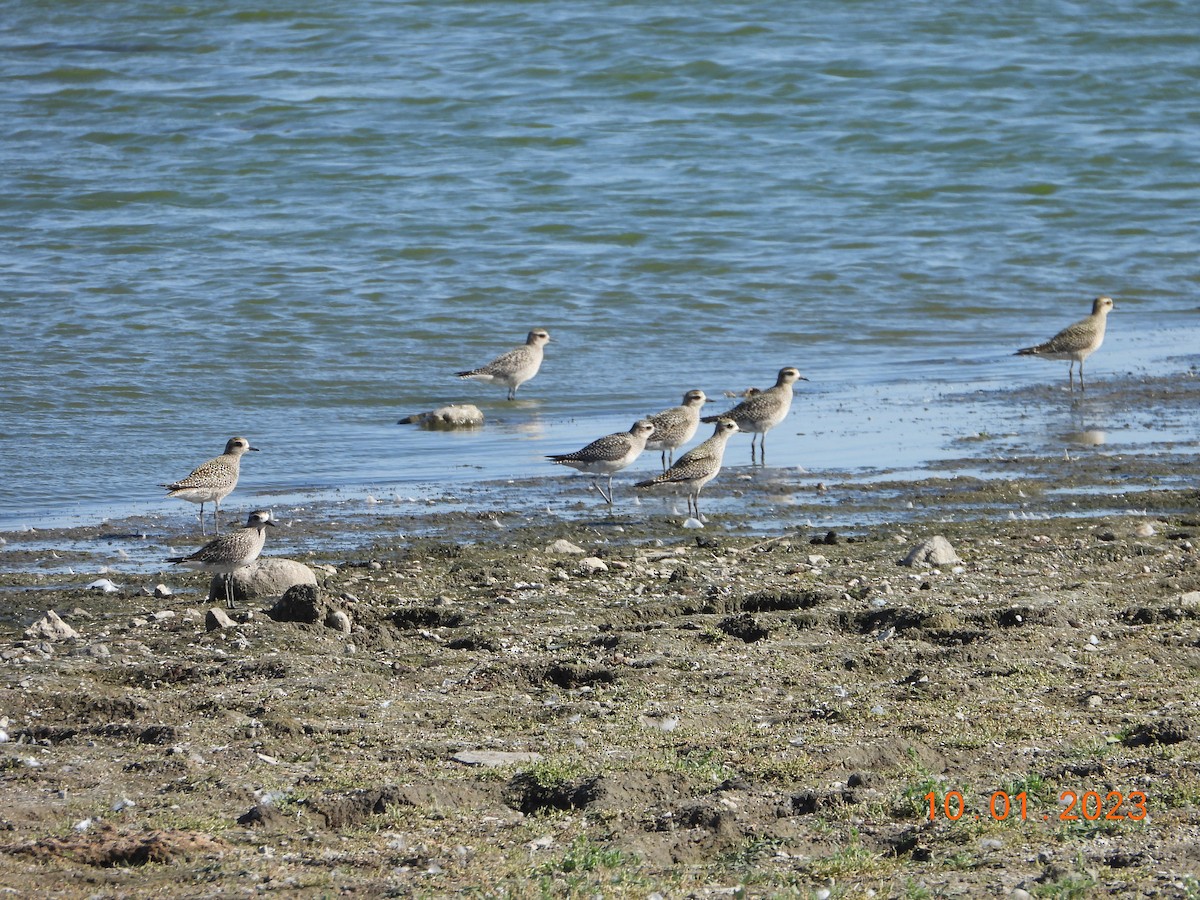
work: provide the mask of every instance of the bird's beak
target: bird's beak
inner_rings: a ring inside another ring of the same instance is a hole
[[[276,521],[273,519],[269,519],[264,523],[267,525],[274,527],[276,526]]]
[[[252,447],[248,447],[248,450],[251,451],[258,452],[260,448]]]
[[[810,381],[809,380],[806,376],[805,376],[802,375],[798,376],[798,380]]]

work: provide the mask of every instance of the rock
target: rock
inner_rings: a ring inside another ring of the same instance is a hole
[[[453,404],[427,412],[407,416],[399,420],[397,424],[414,424],[429,430],[447,430],[478,427],[484,425],[484,415],[477,406],[470,404]]]
[[[351,633],[352,623],[347,613],[332,606],[321,598],[317,585],[300,584],[289,588],[267,613],[272,620],[283,622],[299,622],[307,624],[320,624],[346,634]]]
[[[152,594],[155,598],[164,599],[173,596],[172,590],[164,584],[160,583],[154,587]]]
[[[451,759],[461,764],[472,766],[480,766],[489,768],[524,763],[536,762],[541,759],[541,754],[534,752],[512,752],[481,750],[463,750],[452,755]]]
[[[316,585],[301,584],[290,587],[268,612],[271,619],[283,622],[290,621],[310,624],[323,623],[332,610],[321,600]]]
[[[43,617],[28,628],[25,633],[28,637],[38,640],[56,641],[74,639],[79,639],[80,635],[62,620],[55,611],[49,610]]]
[[[213,607],[207,612],[205,622],[207,631],[219,630],[234,627],[236,623],[228,616],[224,610],[219,607]]]
[[[1200,608],[1200,591],[1193,591],[1182,594],[1178,599],[1177,602],[1182,609],[1195,609]]]
[[[583,555],[586,551],[582,548],[564,539],[558,539],[547,547],[547,552],[560,555]]]
[[[317,585],[316,575],[306,564],[283,558],[264,558],[248,566],[237,570],[232,577],[231,589],[234,602],[244,602],[282,596],[292,587],[298,585]],[[224,576],[218,575],[211,580],[209,591],[209,597],[223,599],[225,595]]]
[[[589,557],[580,561],[580,569],[584,574],[593,575],[608,571],[608,565],[602,560],[597,557]]]
[[[106,593],[116,592],[120,590],[119,586],[115,585],[110,579],[102,578],[89,583],[86,587],[90,590],[97,590]]]
[[[961,563],[954,549],[947,539],[940,535],[936,535],[913,548],[899,564],[911,567],[918,565],[924,565],[932,567],[946,566]]]
[[[326,615],[324,624],[328,627],[346,634],[351,634],[352,626],[351,620],[348,614],[342,610],[331,609]]]

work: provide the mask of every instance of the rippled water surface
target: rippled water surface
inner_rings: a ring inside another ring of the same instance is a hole
[[[1065,366],[1010,356],[1085,314],[1097,293],[1117,298],[1106,346],[1087,365],[1093,379],[1186,368],[1200,351],[1196,248],[1200,225],[1200,29],[1191,4],[1167,2],[896,4],[865,2],[667,4],[516,2],[214,3],[0,3],[0,191],[1,527],[162,507],[159,489],[243,433],[265,451],[248,459],[237,498],[296,488],[434,490],[441,484],[548,473],[542,455],[572,449],[701,387],[710,393],[768,385],[781,365],[797,365],[809,378],[790,420],[771,434],[772,464],[809,467],[902,465],[943,454],[957,431],[986,427],[985,412],[961,406],[964,390],[1065,382]],[[500,391],[450,377],[519,342],[534,325],[553,333],[543,372],[509,405]],[[473,435],[430,434],[396,426],[399,416],[455,400],[480,403],[491,424]],[[916,414],[951,394],[961,399],[936,427]]]

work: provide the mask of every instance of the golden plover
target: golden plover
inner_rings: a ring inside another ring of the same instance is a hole
[[[170,493],[166,496],[200,504],[199,519],[204,534],[204,503],[211,502],[215,503],[214,522],[216,534],[220,531],[219,515],[220,501],[234,490],[238,482],[240,471],[240,458],[247,451],[257,451],[244,436],[229,438],[222,455],[209,460],[195,469],[185,478],[163,486]]]
[[[508,387],[507,400],[514,400],[516,392],[520,385],[534,377],[537,373],[543,360],[544,346],[551,338],[545,329],[536,329],[529,332],[525,344],[503,354],[481,367],[454,373],[461,378],[499,384]]]
[[[741,429],[732,418],[720,417],[716,420],[714,435],[687,452],[665,472],[653,478],[635,484],[635,488],[646,488],[663,484],[678,484],[686,487],[689,513],[699,519],[698,497],[702,488],[719,473],[728,439]]]
[[[702,390],[695,389],[689,391],[683,395],[682,405],[665,410],[650,417],[649,421],[653,424],[655,429],[653,434],[646,444],[646,449],[662,451],[662,464],[664,472],[674,461],[674,450],[688,442],[694,435],[700,422],[700,411],[706,402],[710,402]]]
[[[250,513],[245,527],[217,537],[192,554],[185,556],[171,557],[166,561],[188,568],[224,575],[226,604],[230,609],[234,606],[231,583],[233,574],[236,570],[249,565],[259,557],[265,544],[265,527],[276,525],[269,510],[259,510]]]
[[[1105,335],[1107,315],[1115,305],[1111,297],[1101,296],[1094,299],[1091,315],[1067,327],[1046,342],[1016,351],[1015,355],[1030,355],[1051,360],[1069,360],[1069,388],[1074,391],[1073,371],[1075,363],[1079,362],[1080,374],[1080,391],[1084,389],[1083,367],[1085,359],[1102,345]]]
[[[782,422],[789,412],[793,396],[793,384],[799,380],[807,380],[795,367],[784,367],[779,372],[774,386],[749,396],[730,410],[717,416],[703,417],[702,422],[714,422],[723,417],[733,419],[741,431],[752,433],[751,445],[752,465],[755,460],[755,440],[758,439],[761,462],[765,465],[765,434],[772,428]]]
[[[614,433],[598,439],[579,450],[572,453],[553,455],[546,457],[554,462],[597,476],[608,475],[608,490],[607,494],[594,477],[593,482],[601,495],[610,506],[613,502],[612,475],[632,464],[645,448],[648,438],[656,429],[649,420],[643,419],[635,422],[628,432]]]

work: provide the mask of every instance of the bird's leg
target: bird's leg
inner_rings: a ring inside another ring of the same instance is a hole
[[[235,608],[235,603],[232,594],[232,581],[233,573],[231,572],[225,575],[226,608],[231,609]]]
[[[663,450],[662,453],[662,460],[661,460],[663,471],[667,471],[668,467],[668,450]],[[673,456],[673,452],[671,455]]]
[[[1080,374],[1079,378],[1080,384],[1080,388],[1081,392],[1085,389],[1084,386],[1083,368],[1084,364],[1082,360],[1080,362]]]
[[[219,535],[220,531],[219,510],[219,499],[214,501],[215,506],[214,521],[214,533]]]
[[[515,400],[515,388],[510,388],[507,395],[507,401],[511,401]]]
[[[199,516],[199,524],[201,525],[202,535],[205,535],[206,533],[204,526],[203,514],[204,510],[204,504],[202,501],[200,505]]]
[[[611,493],[611,477],[610,480],[610,493],[606,495],[604,488],[602,487],[597,479],[593,479],[593,484],[604,499],[610,506],[612,504]]]

